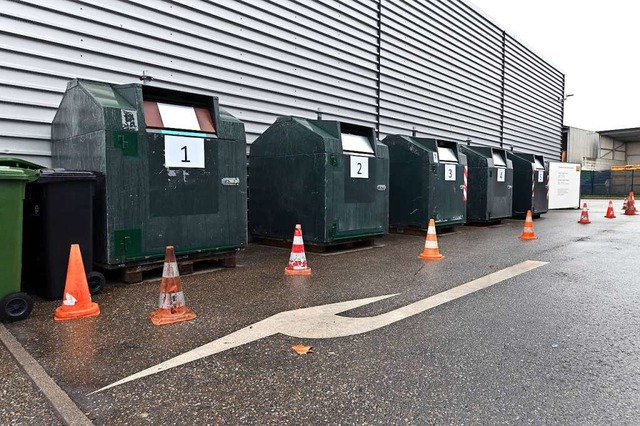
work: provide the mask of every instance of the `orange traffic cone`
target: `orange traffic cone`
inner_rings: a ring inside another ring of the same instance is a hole
[[[154,312],[149,313],[151,320],[154,325],[163,325],[196,319],[196,315],[185,305],[185,298],[182,289],[177,263],[173,246],[168,246],[166,249],[162,279],[160,289],[160,293],[158,309]]]
[[[287,267],[284,270],[285,275],[311,275],[311,268],[308,267],[305,253],[301,227],[301,224],[296,224],[290,257]]]
[[[603,217],[608,218],[616,218],[614,211],[613,203],[610,199],[606,215]]]
[[[426,237],[424,248],[422,252],[419,256],[420,259],[429,260],[439,260],[445,257],[441,254],[440,254],[438,246],[437,237],[434,218],[430,220]]]
[[[582,204],[584,205],[583,206],[580,219],[578,222],[580,224],[590,224],[591,222],[589,219],[587,204],[586,202]]]
[[[531,210],[528,210],[526,216],[525,222],[524,225],[524,229],[522,233],[519,238],[523,240],[532,240],[537,239],[537,237],[534,232],[533,229],[533,223]]]
[[[629,195],[627,203],[625,208],[624,215],[635,215],[637,214],[637,210],[635,206],[634,192],[630,192]]]
[[[85,317],[97,316],[101,313],[97,303],[92,302],[80,249],[78,244],[71,245],[64,291],[62,305],[55,310],[54,319],[59,321]]]

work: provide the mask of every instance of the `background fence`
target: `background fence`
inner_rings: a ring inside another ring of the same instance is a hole
[[[632,191],[636,192],[640,191],[640,173],[634,173],[638,170],[612,171],[583,171],[581,173],[581,196],[597,195],[626,196]]]

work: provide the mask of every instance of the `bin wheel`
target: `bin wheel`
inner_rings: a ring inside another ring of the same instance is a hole
[[[102,273],[95,271],[93,271],[87,274],[87,278],[89,290],[92,295],[100,293],[103,289],[106,283],[106,279]]]
[[[15,293],[11,293],[0,300],[0,318],[12,321],[21,320],[27,318],[33,309],[33,301],[30,296],[22,292]]]

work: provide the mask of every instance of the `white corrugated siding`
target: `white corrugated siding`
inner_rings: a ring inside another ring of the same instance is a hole
[[[75,77],[121,83],[136,81],[144,69],[154,77],[153,85],[218,95],[222,105],[244,122],[250,142],[280,115],[296,115],[314,117],[318,108],[323,109],[324,116],[374,126],[377,119],[377,6],[375,2],[293,1],[232,0],[211,2],[191,0],[164,2],[102,0],[98,2],[33,0],[17,2],[2,0],[0,6],[0,152],[28,155],[45,162],[50,152],[50,124],[68,81]]]
[[[504,128],[505,143],[536,152],[559,154],[562,111],[534,94],[540,89],[554,92],[548,96],[562,96],[562,75],[515,42],[508,52],[508,77],[504,87],[505,118],[502,122],[502,31],[461,1],[439,0],[406,2],[401,0],[357,0],[275,1],[259,0],[92,1],[0,0],[0,154],[13,154],[47,164],[50,153],[50,124],[68,81],[74,77],[119,83],[136,82],[144,69],[155,78],[153,85],[220,96],[221,105],[245,122],[250,143],[281,114],[313,117],[320,107],[325,118],[342,120],[371,126],[379,126],[382,138],[387,133],[410,133],[414,125],[421,135],[498,145]]]
[[[389,0],[382,3],[381,78],[381,129],[382,134],[397,133],[409,134],[414,126],[420,135],[463,141],[469,140],[488,145],[499,145],[501,120],[502,31],[461,2],[441,1],[417,1]]]
[[[561,127],[563,115],[564,75],[555,69],[512,37],[506,34],[505,53],[504,116],[504,144],[512,145],[519,150],[545,155],[545,159],[554,160],[559,160],[561,156]]]

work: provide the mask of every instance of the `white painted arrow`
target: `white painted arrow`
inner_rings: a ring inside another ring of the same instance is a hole
[[[472,293],[544,265],[549,262],[526,261],[519,264],[509,267],[459,286],[386,313],[371,317],[352,318],[336,315],[341,313],[398,295],[392,294],[282,312],[209,343],[127,377],[93,392],[89,395],[135,380],[151,375],[279,333],[294,337],[311,339],[336,338],[369,332],[423,312],[432,308]]]

